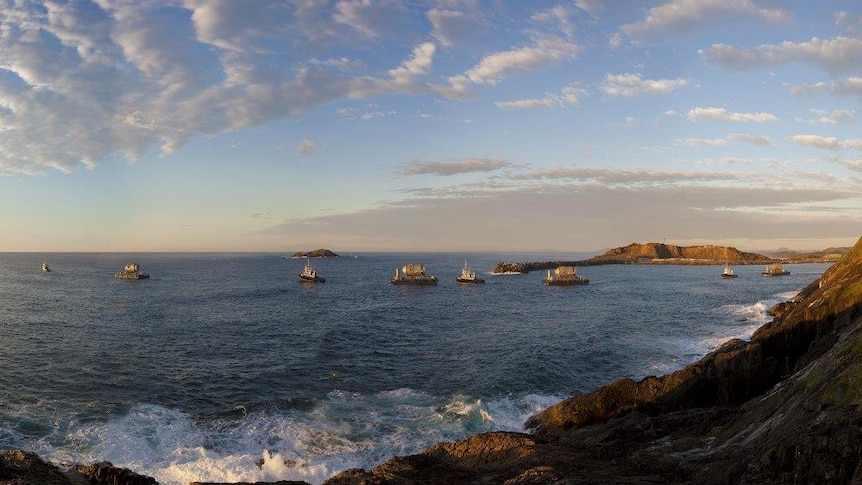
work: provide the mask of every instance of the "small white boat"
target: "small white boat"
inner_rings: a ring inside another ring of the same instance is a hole
[[[729,265],[730,264],[726,264],[721,274],[722,279],[723,278],[734,278],[738,276]]]
[[[456,282],[461,283],[467,283],[478,284],[485,283],[485,280],[476,276],[476,273],[468,268],[466,260],[464,267],[461,271],[461,274],[456,278]]]
[[[316,270],[311,267],[309,258],[306,258],[307,260],[306,264],[299,276],[300,281],[304,282],[317,283],[325,283],[325,278],[317,275]]]
[[[788,270],[784,269],[781,263],[773,263],[765,269],[762,273],[763,276],[778,276],[791,274]]]
[[[130,280],[148,279],[150,275],[147,273],[139,271],[139,264],[132,262],[126,264],[123,271],[115,273],[114,276],[116,278]]]
[[[550,270],[548,270],[547,275],[542,281],[545,285],[554,286],[560,286],[583,285],[589,283],[589,279],[578,275],[576,267],[570,266],[560,266],[555,269],[553,276]]]
[[[41,271],[44,272],[49,272],[51,271],[47,263],[45,262],[44,261],[41,265]]]

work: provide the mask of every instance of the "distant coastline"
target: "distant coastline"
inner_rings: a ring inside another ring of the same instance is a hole
[[[604,253],[584,260],[570,261],[520,262],[499,262],[492,271],[495,274],[527,273],[533,271],[551,269],[561,266],[589,266],[613,264],[668,265],[716,265],[720,264],[749,265],[771,264],[775,262],[788,263],[834,262],[849,252],[851,248],[831,248],[817,252],[796,253],[791,251],[777,253],[772,256],[742,251],[732,247],[708,245],[692,246],[679,246],[661,243],[633,243],[626,246],[611,249]]]

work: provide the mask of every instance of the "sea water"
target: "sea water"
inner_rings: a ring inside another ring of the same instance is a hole
[[[107,461],[156,478],[162,485],[184,485],[191,481],[247,481],[304,480],[316,484],[347,468],[375,466],[394,456],[415,453],[436,443],[494,430],[523,431],[525,419],[568,396],[589,391],[621,377],[640,378],[674,371],[696,360],[729,338],[745,338],[770,319],[765,312],[771,305],[791,298],[829,266],[822,264],[788,265],[790,276],[762,278],[762,266],[735,266],[739,278],[721,279],[722,266],[668,266],[614,265],[579,268],[589,286],[551,287],[540,284],[545,272],[499,276],[489,274],[496,262],[577,259],[586,255],[432,254],[357,254],[311,261],[326,284],[299,283],[297,276],[306,261],[277,254],[0,254],[0,449],[27,448],[56,463]],[[422,263],[441,283],[432,287],[395,286],[388,283],[396,268],[412,262]],[[111,277],[132,259],[152,278],[127,282]],[[459,285],[454,281],[465,261],[488,282],[483,285]],[[44,259],[53,271],[39,272]]]

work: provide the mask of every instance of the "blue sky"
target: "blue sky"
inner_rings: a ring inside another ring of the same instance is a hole
[[[676,0],[575,0],[563,1],[215,0],[3,1],[0,11],[0,251],[296,251],[323,247],[341,251],[588,251],[638,242],[733,245],[742,249],[816,249],[853,243],[862,233],[862,3],[856,1]]]

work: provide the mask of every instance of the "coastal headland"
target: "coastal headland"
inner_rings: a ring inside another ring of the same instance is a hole
[[[492,271],[496,274],[511,273],[526,273],[539,270],[551,269],[561,266],[588,266],[612,264],[671,264],[675,265],[756,264],[766,264],[783,261],[778,258],[774,258],[760,254],[739,251],[735,248],[710,245],[684,247],[660,243],[633,243],[626,246],[611,249],[604,253],[585,260],[573,261],[519,262],[499,262]]]
[[[415,455],[395,457],[370,470],[350,469],[328,479],[325,485],[378,484],[503,483],[514,485],[563,483],[596,484],[674,483],[681,484],[775,484],[798,483],[839,484],[862,483],[862,238],[849,252],[791,300],[770,309],[775,318],[757,330],[749,341],[731,340],[686,368],[661,376],[650,376],[640,380],[620,379],[589,393],[570,397],[527,420],[528,433],[494,432],[475,435],[456,442],[441,442]],[[156,483],[150,478],[102,464],[57,467],[29,452],[0,451],[0,484],[97,484],[132,485]]]

